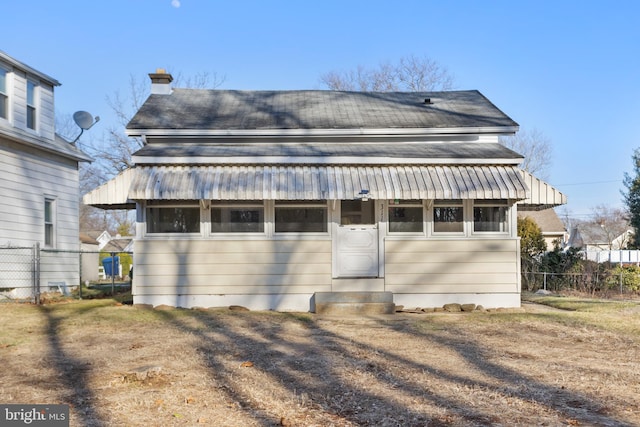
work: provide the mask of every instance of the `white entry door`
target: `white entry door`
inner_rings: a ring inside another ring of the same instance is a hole
[[[337,252],[336,257],[338,277],[379,277],[378,228],[375,219],[374,201],[356,201],[341,201],[341,222],[338,228],[337,237]]]

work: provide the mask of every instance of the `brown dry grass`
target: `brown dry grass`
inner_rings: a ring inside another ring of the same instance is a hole
[[[364,426],[581,425],[616,426],[640,425],[640,307],[633,303],[593,304],[561,311],[528,304],[524,313],[407,314],[370,318],[336,318],[297,313],[172,310],[143,310],[102,299],[40,306],[3,304],[0,308],[0,403],[62,403],[71,405],[71,426],[169,426],[173,425],[258,426]],[[135,375],[153,366],[148,376]]]

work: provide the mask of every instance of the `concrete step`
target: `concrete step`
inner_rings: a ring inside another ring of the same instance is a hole
[[[351,314],[363,315],[384,314],[393,314],[395,311],[395,305],[393,301],[393,294],[390,292],[318,292],[314,294],[314,301],[315,313],[320,314],[330,314],[334,315]]]

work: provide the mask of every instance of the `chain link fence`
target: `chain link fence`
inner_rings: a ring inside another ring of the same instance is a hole
[[[82,287],[99,287],[114,292],[131,286],[131,277],[132,252],[78,251],[43,249],[37,244],[32,247],[0,247],[0,302],[27,302],[40,303],[42,294],[55,293],[82,298]]]
[[[37,280],[38,274],[36,270],[37,266],[36,259],[39,250],[35,247],[0,247],[0,301],[5,300],[20,300],[35,301],[38,294],[38,287]]]

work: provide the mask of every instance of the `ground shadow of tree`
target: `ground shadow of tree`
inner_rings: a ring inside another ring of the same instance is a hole
[[[89,378],[92,368],[91,363],[67,352],[61,339],[61,327],[66,318],[55,305],[50,306],[44,305],[39,307],[40,313],[46,318],[46,329],[49,347],[49,353],[46,360],[56,372],[58,384],[57,390],[59,403],[71,405],[71,418],[79,417],[78,424],[87,427],[100,427],[109,425],[104,422],[106,418],[95,406],[95,391],[89,386]],[[75,310],[71,313],[75,316],[82,313],[82,310]],[[91,310],[99,307],[86,307],[84,311]]]
[[[588,425],[624,426],[629,424],[597,412],[598,403],[581,394],[534,380],[522,373],[489,361],[482,357],[485,350],[478,342],[432,331],[422,331],[399,321],[377,320],[373,325],[376,333],[396,333],[406,335],[406,344],[429,342],[448,347],[473,366],[487,379],[473,378],[442,370],[427,360],[418,362],[403,356],[400,347],[397,352],[384,351],[379,348],[333,332],[322,326],[315,316],[305,322],[307,342],[288,342],[281,336],[279,323],[270,321],[254,314],[247,314],[244,328],[217,327],[212,334],[212,318],[205,313],[198,315],[198,325],[189,324],[170,312],[163,312],[165,319],[180,331],[196,336],[199,344],[197,349],[209,370],[208,374],[222,384],[227,397],[238,404],[258,425],[273,425],[279,422],[278,415],[255,399],[234,380],[234,373],[224,362],[221,344],[232,347],[234,351],[253,362],[255,368],[267,374],[293,394],[306,393],[309,405],[339,423],[362,425],[401,425],[405,426],[450,425],[453,419],[443,413],[451,414],[464,425],[490,425],[497,422],[495,413],[486,412],[469,404],[462,396],[456,397],[441,392],[401,372],[419,372],[461,387],[477,387],[499,394],[537,403],[560,417]],[[434,407],[447,409],[438,415],[403,406],[392,398],[377,395],[362,385],[351,382],[344,374],[350,371],[366,374],[370,379],[415,401],[422,401]],[[322,366],[323,376],[312,375],[305,369],[311,363]],[[395,366],[392,372],[384,369],[389,365]],[[529,393],[535,389],[543,393]],[[538,396],[550,396],[542,399]]]

